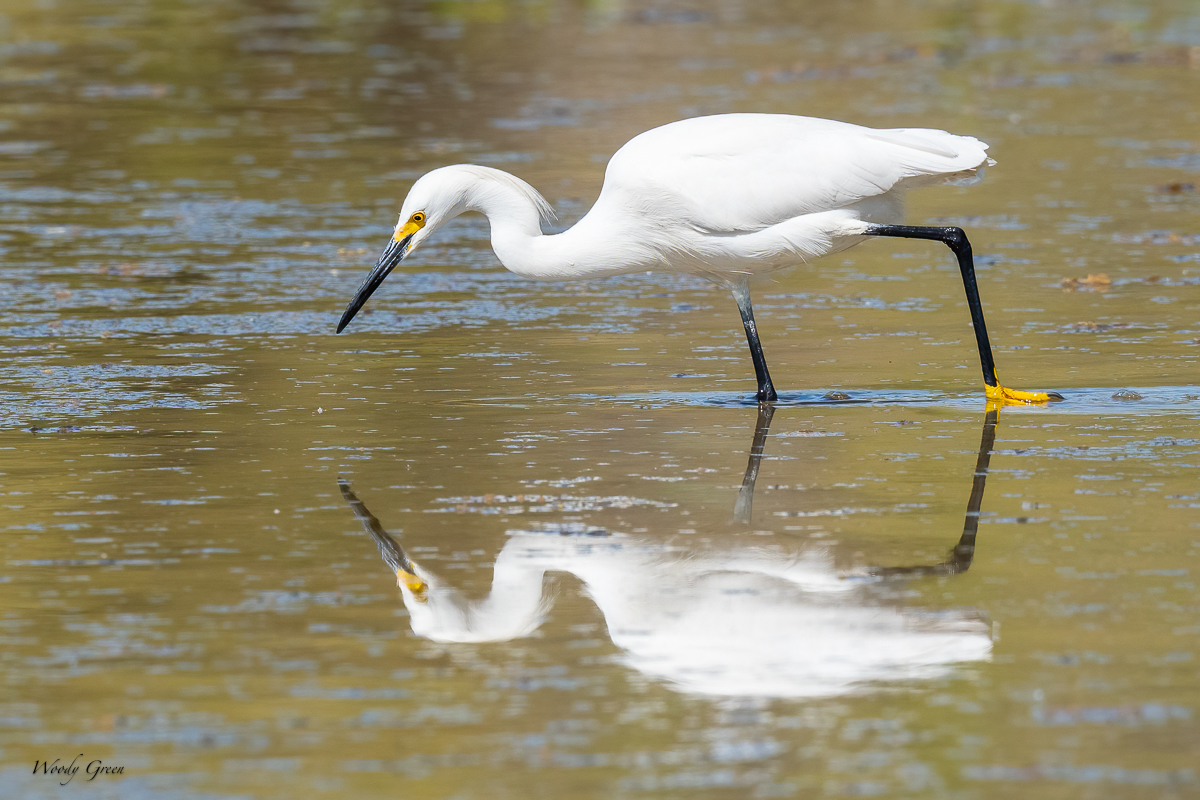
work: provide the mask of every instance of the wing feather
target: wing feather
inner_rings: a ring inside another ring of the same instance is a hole
[[[846,123],[787,115],[733,114],[684,120],[647,131],[631,140],[610,160],[599,204],[618,204],[633,213],[650,212],[710,233],[738,233],[756,231],[802,215],[844,208],[862,200],[920,184],[961,179],[988,162],[985,144],[975,139],[930,129],[877,130]]]

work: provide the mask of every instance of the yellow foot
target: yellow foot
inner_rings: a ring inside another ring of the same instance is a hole
[[[1012,389],[997,385],[995,386],[985,386],[987,399],[1003,405],[1020,404],[1033,404],[1064,400],[1063,396],[1056,392],[1031,392]]]

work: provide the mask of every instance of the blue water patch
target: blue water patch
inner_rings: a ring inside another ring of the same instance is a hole
[[[1037,387],[1058,391],[1064,396],[1064,400],[1039,404],[1016,404],[1002,407],[1005,412],[1028,414],[1107,415],[1125,416],[1151,414],[1200,414],[1200,386],[1163,386],[1159,387],[1100,387],[1060,389],[1056,387]],[[520,407],[554,405],[609,405],[660,408],[679,407],[750,408],[758,406],[752,391],[732,392],[696,392],[656,391],[613,395],[577,394],[554,398],[538,396],[475,398],[451,401],[455,405],[490,405],[506,407]],[[968,393],[951,393],[932,390],[817,389],[780,393],[775,408],[814,406],[826,407],[853,406],[917,408],[926,407],[983,410],[988,404],[981,390]]]

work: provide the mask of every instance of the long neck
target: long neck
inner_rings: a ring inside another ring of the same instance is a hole
[[[570,229],[559,234],[545,235],[541,230],[539,210],[531,198],[532,188],[509,175],[501,173],[504,177],[489,177],[473,186],[468,194],[465,209],[483,213],[490,221],[492,246],[500,261],[508,270],[524,277],[549,280],[564,280],[601,277],[649,269],[653,255],[636,247],[615,247],[613,241],[617,220],[601,220],[594,209]],[[524,185],[529,193],[521,191],[517,185]]]
[[[408,602],[410,595],[405,595],[412,628],[417,635],[439,642],[471,642],[504,641],[529,635],[540,625],[550,603],[543,592],[545,566],[513,555],[502,550],[496,559],[491,590],[486,597],[478,600],[467,600],[454,588],[441,582],[436,576],[429,575],[431,590],[427,600],[421,603]]]

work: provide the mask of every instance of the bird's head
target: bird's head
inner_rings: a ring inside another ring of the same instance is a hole
[[[436,585],[436,581],[431,574],[417,566],[415,562],[407,561],[406,568],[402,566],[395,567],[394,571],[397,578],[397,583],[401,590],[407,605],[420,604],[422,605],[428,603],[431,586]]]
[[[484,213],[495,224],[497,218],[540,235],[539,219],[550,220],[555,217],[552,207],[527,183],[502,171],[487,167],[461,164],[438,168],[424,175],[414,183],[403,204],[398,222],[383,253],[348,305],[337,327],[337,332],[341,332],[390,273],[403,259],[441,226],[464,212],[473,211]]]
[[[469,209],[464,182],[458,178],[456,167],[444,167],[423,175],[412,187],[403,204],[399,218],[390,240],[374,267],[360,286],[344,312],[337,327],[337,333],[341,332],[390,273],[403,259],[443,224]]]

